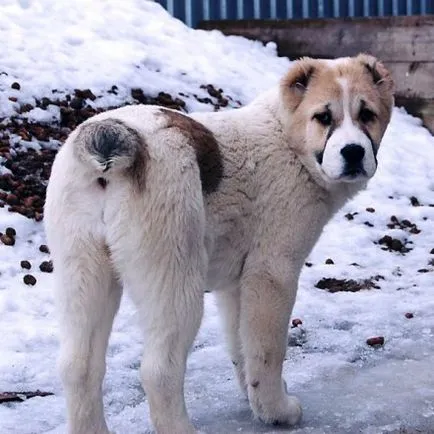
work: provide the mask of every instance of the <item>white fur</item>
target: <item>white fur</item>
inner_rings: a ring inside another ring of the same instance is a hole
[[[349,63],[353,60],[351,57],[340,57],[342,58],[332,59],[321,59],[321,62],[324,62],[328,67],[333,68],[337,68],[340,66],[345,65]]]
[[[340,151],[347,145],[354,144],[362,146],[365,152],[362,162],[362,166],[369,178],[374,175],[377,166],[370,139],[363,132],[353,121],[351,115],[351,104],[354,102],[350,99],[349,92],[349,87],[346,79],[338,78],[337,81],[341,85],[343,94],[342,103],[342,107],[344,115],[342,124],[336,129],[329,139],[326,145],[323,157],[322,168],[327,176],[331,179],[338,180],[343,174],[345,167],[345,161]]]
[[[199,113],[192,116],[210,129],[218,140],[223,159],[224,176],[216,192],[203,197],[195,154],[186,137],[175,128],[166,128],[164,116],[158,115],[158,107],[130,106],[95,116],[85,124],[112,117],[122,120],[142,135],[149,153],[144,190],[133,188],[128,177],[116,170],[107,171],[108,186],[104,189],[96,182],[101,173],[86,155],[77,156],[77,149],[81,149],[79,126],[57,154],[48,188],[45,215],[46,232],[54,261],[59,311],[62,326],[60,369],[67,399],[69,432],[73,434],[108,434],[104,418],[101,387],[105,371],[105,354],[114,316],[118,308],[122,285],[130,293],[137,307],[146,343],[140,373],[150,406],[152,421],[159,434],[194,433],[184,402],[183,385],[187,354],[199,327],[203,308],[203,289],[214,289],[223,316],[231,355],[239,383],[247,395],[255,416],[266,422],[296,424],[302,415],[298,399],[287,395],[281,367],[286,353],[288,323],[296,295],[299,274],[304,261],[331,215],[365,184],[325,183],[313,162],[307,170],[283,128],[285,114],[277,92],[272,90],[242,109],[218,113]],[[332,138],[326,160],[331,162],[345,141],[364,140],[350,124],[346,124]]]

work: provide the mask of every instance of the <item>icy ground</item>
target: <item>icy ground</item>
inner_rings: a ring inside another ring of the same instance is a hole
[[[308,259],[301,277],[299,293],[293,316],[302,320],[302,325],[292,329],[284,373],[290,391],[300,397],[304,408],[303,423],[292,433],[434,433],[434,229],[434,139],[416,119],[395,108],[392,121],[379,154],[379,170],[367,189],[343,209],[326,228],[320,241]],[[164,91],[176,96],[178,92],[200,94],[199,84],[211,83],[245,104],[260,91],[272,85],[289,66],[289,60],[277,58],[273,45],[267,47],[239,38],[226,38],[219,34],[191,30],[171,18],[158,5],[140,0],[107,1],[2,0],[0,15],[0,116],[12,116],[20,102],[31,102],[48,94],[54,89],[65,93],[75,88],[89,88],[101,97],[93,103],[103,107],[129,101],[131,87],[141,87],[148,95]],[[17,231],[15,247],[0,245],[0,392],[40,390],[54,392],[54,396],[30,399],[22,403],[0,404],[0,434],[62,433],[65,428],[65,402],[55,369],[58,341],[52,291],[52,275],[39,272],[38,265],[49,257],[37,249],[45,241],[41,224],[0,208],[0,233],[10,226]],[[226,353],[212,294],[206,294],[206,314],[189,361],[186,384],[186,395],[189,412],[198,428],[207,433],[268,433],[285,431],[252,421],[248,404],[238,391]],[[125,297],[115,324],[108,353],[108,367],[105,384],[105,407],[110,428],[118,433],[145,433],[151,429],[147,404],[139,383],[138,370],[142,341],[130,301]],[[324,277],[370,281],[377,287],[356,292],[328,292],[314,285]],[[24,285],[20,260],[30,260],[37,285]],[[47,111],[36,109],[28,115],[36,119],[57,117],[56,107],[50,106]],[[401,242],[401,248],[396,251],[379,242],[386,234]],[[368,346],[365,339],[383,335],[386,344],[378,349]],[[188,109],[209,110],[210,105],[202,105],[192,98],[186,98]],[[114,85],[118,85],[118,95],[104,93]],[[9,87],[15,80],[21,84],[21,91]]]

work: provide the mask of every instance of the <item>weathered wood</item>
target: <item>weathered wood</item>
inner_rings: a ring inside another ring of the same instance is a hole
[[[337,57],[354,55],[362,51],[375,55],[384,61],[419,62],[434,62],[434,15],[422,16],[324,19],[289,20],[250,20],[204,21],[199,24],[199,28],[206,29],[220,29],[224,34],[238,35],[265,42],[273,41],[277,43],[279,55],[295,58],[302,56],[321,57]]]
[[[434,98],[434,62],[384,62],[385,64],[391,72],[394,79],[397,93],[408,98],[414,97],[431,99]]]
[[[372,54],[382,60],[390,70],[395,81],[398,106],[404,106],[411,114],[421,117],[425,125],[434,133],[434,15],[422,16],[359,18],[290,20],[263,20],[207,21],[200,23],[199,27],[203,29],[217,29],[226,34],[242,36],[267,43],[272,41],[277,44],[278,54],[293,59],[305,56],[320,58],[330,58],[355,55],[361,52]]]

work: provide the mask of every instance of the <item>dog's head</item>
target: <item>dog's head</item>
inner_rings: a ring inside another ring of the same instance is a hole
[[[327,60],[304,58],[294,63],[290,71],[281,81],[282,120],[291,142],[295,143],[295,149],[310,169],[318,172],[327,183],[345,182],[362,182],[372,177],[376,170],[377,164],[376,156],[380,143],[390,119],[393,105],[393,80],[384,65],[371,56],[362,54],[356,57]]]

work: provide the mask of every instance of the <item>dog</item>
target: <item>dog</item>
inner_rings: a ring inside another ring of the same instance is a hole
[[[187,356],[202,320],[205,288],[214,291],[221,313],[237,381],[248,398],[254,416],[266,423],[296,425],[303,414],[298,399],[289,395],[281,372],[287,345],[288,324],[296,295],[300,270],[328,220],[367,183],[376,171],[378,150],[394,105],[393,80],[384,65],[372,56],[362,54],[355,57],[330,60],[303,58],[293,63],[279,84],[243,108],[214,113],[196,113],[188,116],[177,111],[155,106],[131,105],[94,116],[73,131],[56,156],[48,186],[45,209],[45,229],[54,264],[57,301],[61,330],[59,368],[67,400],[68,424],[70,434],[108,434],[104,416],[102,391],[107,343],[124,287],[135,303],[146,342],[140,369],[141,380],[149,403],[152,422],[158,434],[195,433],[184,402],[184,380]]]

